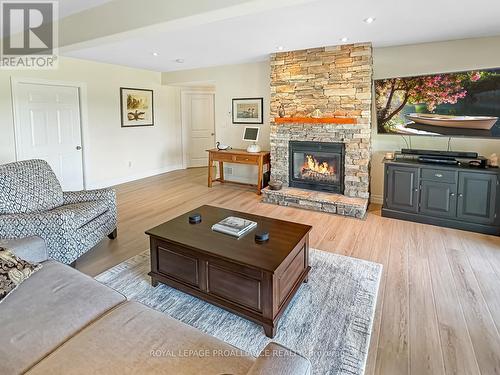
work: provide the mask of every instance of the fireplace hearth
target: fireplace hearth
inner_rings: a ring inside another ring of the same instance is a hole
[[[289,186],[294,187],[312,190],[343,194],[344,188],[344,155],[345,151],[343,143],[323,142],[297,141],[289,141]]]

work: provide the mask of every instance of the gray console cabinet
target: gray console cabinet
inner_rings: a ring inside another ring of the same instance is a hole
[[[382,211],[382,216],[395,218],[492,234],[500,235],[500,224],[498,212],[500,211],[499,186],[500,177],[498,169],[477,169],[468,167],[452,166],[439,166],[408,161],[402,162],[394,161],[385,163],[384,201]]]

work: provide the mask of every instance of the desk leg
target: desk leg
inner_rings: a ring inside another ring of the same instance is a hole
[[[223,183],[224,181],[224,172],[223,161],[219,161],[219,174],[220,182]]]
[[[261,156],[258,161],[258,177],[257,190],[257,194],[261,194],[262,185],[263,177],[263,159]]]
[[[212,182],[213,164],[212,155],[213,154],[209,153],[208,162],[208,187],[212,187]]]

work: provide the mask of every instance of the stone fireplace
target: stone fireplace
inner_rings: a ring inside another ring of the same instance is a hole
[[[369,191],[369,170],[371,146],[371,126],[372,68],[371,45],[363,43],[279,53],[271,55],[271,179],[283,181],[284,189],[275,192],[268,188],[263,190],[263,202],[291,206],[357,217],[364,217],[368,205]]]

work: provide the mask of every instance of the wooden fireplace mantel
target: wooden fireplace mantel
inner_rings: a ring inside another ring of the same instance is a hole
[[[305,124],[356,124],[357,122],[355,118],[331,117],[318,118],[306,117],[278,117],[273,119],[276,124],[294,123]]]

